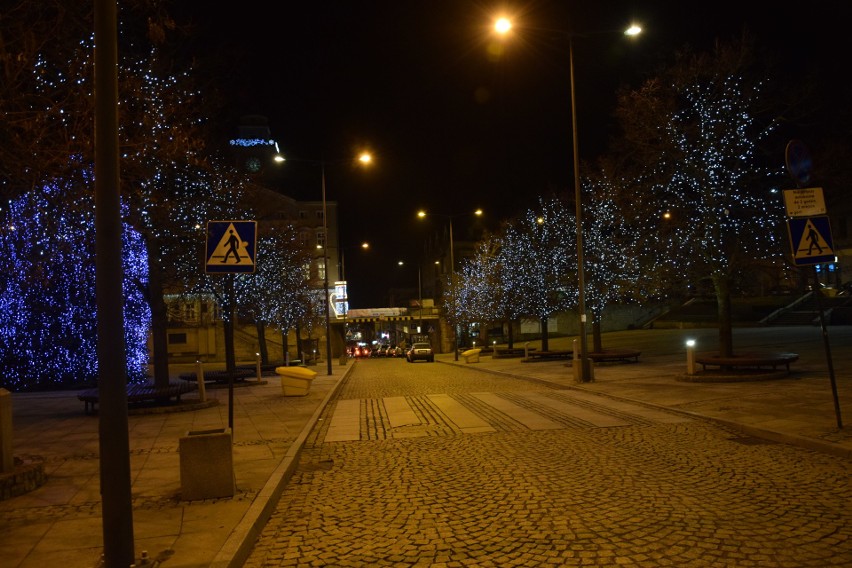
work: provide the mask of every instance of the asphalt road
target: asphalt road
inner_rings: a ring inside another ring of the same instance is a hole
[[[852,566],[852,488],[846,459],[744,437],[719,425],[662,409],[607,399],[592,392],[570,389],[438,363],[407,364],[395,359],[359,361],[308,438],[298,467],[244,565],[250,568],[273,566],[679,566],[744,566],[805,567]]]

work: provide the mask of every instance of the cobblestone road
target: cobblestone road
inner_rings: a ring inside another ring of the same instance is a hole
[[[360,361],[312,433],[295,474],[244,566],[467,566],[806,567],[852,566],[852,487],[849,482],[848,460],[742,436],[708,422],[572,390],[553,389],[539,383],[495,376],[463,368],[390,359]],[[329,442],[325,439],[337,408],[345,405],[358,407],[357,440]],[[404,425],[394,424],[394,416],[410,416]],[[462,418],[480,426],[461,427]]]

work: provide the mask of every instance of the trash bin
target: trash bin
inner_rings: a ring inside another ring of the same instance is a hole
[[[233,466],[232,432],[229,428],[187,432],[179,441],[181,493],[181,500],[195,500],[212,498],[231,497],[235,494],[235,482]]]

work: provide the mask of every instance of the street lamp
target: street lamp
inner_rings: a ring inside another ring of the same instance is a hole
[[[330,325],[330,295],[328,273],[328,236],[326,186],[326,165],[330,162],[320,161],[313,162],[318,163],[321,167],[322,213],[323,243],[322,245],[323,253],[323,284],[324,288],[323,297],[325,312],[326,348],[327,372],[329,376],[333,375],[331,357],[332,359]],[[362,165],[368,165],[372,163],[372,157],[368,152],[364,152],[359,155],[358,160]],[[279,154],[274,157],[275,162],[285,162],[284,155]]]
[[[454,217],[458,217],[469,214],[450,215],[433,213],[429,215],[444,217],[448,219],[449,225],[449,241],[450,263],[451,296],[454,342],[454,360],[459,361],[458,350],[458,332],[456,318],[457,307],[456,304],[456,279],[454,257],[453,225],[452,221]],[[418,217],[422,219],[427,216],[427,212],[423,210],[417,212]],[[476,216],[480,216],[484,213],[480,208],[471,213]]]
[[[569,40],[569,65],[571,110],[573,145],[573,163],[576,230],[576,250],[578,273],[578,306],[580,351],[578,359],[578,367],[575,371],[575,379],[579,382],[587,382],[591,380],[587,347],[585,292],[582,223],[581,184],[579,170],[578,129],[577,125],[574,62],[574,38],[576,34],[566,32]],[[497,33],[503,35],[509,33],[512,28],[512,22],[506,18],[499,18],[495,23],[494,28]],[[623,34],[630,36],[635,36],[642,32],[638,25],[632,24]]]
[[[417,266],[418,282],[418,297],[419,315],[419,319],[418,334],[422,333],[423,322],[422,305],[423,298],[422,297],[422,288],[421,267],[419,262]],[[399,266],[404,266],[405,262],[401,260],[397,262]]]
[[[345,281],[345,250],[359,248],[366,251],[370,249],[370,243],[365,241],[359,245],[350,247],[341,247],[340,250],[341,258],[341,262],[340,279]]]

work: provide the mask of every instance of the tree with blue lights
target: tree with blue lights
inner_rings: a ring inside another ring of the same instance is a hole
[[[0,209],[0,349],[0,387],[14,391],[90,386],[97,378],[97,316],[95,298],[94,204],[91,194],[75,184],[44,184],[40,192],[27,192],[11,200]],[[125,223],[123,237],[125,343],[127,347],[128,377],[135,382],[145,377],[147,358],[147,336],[150,325],[150,314],[144,292],[146,285],[146,250],[140,235]]]

